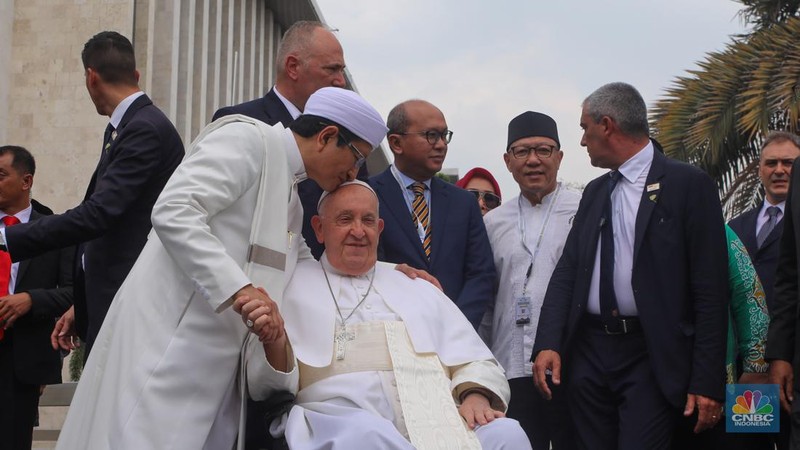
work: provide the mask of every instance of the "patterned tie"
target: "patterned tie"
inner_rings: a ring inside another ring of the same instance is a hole
[[[607,197],[601,224],[601,243],[600,274],[599,295],[601,315],[604,323],[608,325],[619,314],[617,301],[614,289],[614,260],[615,262],[611,195],[619,179],[619,172],[613,171],[609,173]]]
[[[768,218],[767,222],[763,225],[761,229],[757,235],[757,242],[758,248],[761,248],[763,244],[766,240],[775,227],[777,223],[777,216],[780,211],[779,207],[775,206],[769,206],[766,211]]]
[[[427,203],[424,196],[424,192],[426,187],[424,183],[420,182],[416,182],[411,185],[411,188],[415,196],[412,205],[415,222],[418,222],[424,230],[424,238],[422,245],[427,258],[430,259],[431,247],[431,233],[429,221],[429,211]]]
[[[0,297],[6,297],[9,293],[9,288],[11,273],[12,262],[8,252],[0,252]],[[19,219],[12,215],[8,215],[1,218],[7,227],[20,223]],[[0,325],[0,340],[4,339],[4,328]]]

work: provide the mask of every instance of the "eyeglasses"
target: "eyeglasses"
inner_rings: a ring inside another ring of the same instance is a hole
[[[396,133],[400,135],[412,135],[410,134],[420,135],[424,136],[430,145],[435,145],[439,139],[443,140],[445,144],[449,144],[452,138],[453,132],[450,130],[445,129],[445,130],[440,132],[438,131],[432,130],[416,132]]]
[[[475,196],[477,200],[483,200],[486,207],[491,210],[501,205],[501,198],[495,194],[491,192],[487,191],[483,191],[475,189],[465,189],[471,193]]]
[[[541,159],[549,158],[556,149],[554,145],[541,144],[534,147],[519,146],[511,147],[508,151],[517,159],[527,159],[532,151],[536,156]]]
[[[355,165],[356,169],[360,169],[364,165],[366,161],[366,157],[352,143],[348,141],[339,133],[339,138],[346,142],[346,144],[349,148],[353,154],[356,159]]]

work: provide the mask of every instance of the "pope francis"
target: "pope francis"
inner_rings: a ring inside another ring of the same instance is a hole
[[[232,449],[240,418],[240,391],[236,380],[241,349],[249,332],[231,307],[235,295],[246,295],[261,306],[280,303],[285,283],[299,259],[311,257],[301,237],[302,211],[296,189],[298,182],[309,176],[327,190],[333,190],[343,181],[350,180],[387,131],[379,114],[356,93],[338,88],[322,88],[309,98],[304,113],[287,130],[236,114],[214,122],[202,131],[154,205],[152,216],[153,230],[145,247],[114,300],[88,360],[56,448],[73,450],[78,449]],[[253,284],[266,287],[266,292],[254,289]]]
[[[439,290],[423,279],[413,280],[385,264],[376,264],[378,237],[383,228],[374,191],[367,184],[357,180],[342,184],[337,190],[320,198],[319,215],[311,219],[317,238],[327,247],[320,261],[306,260],[299,262],[284,293],[279,312],[250,302],[247,294],[235,297],[244,321],[252,324],[263,345],[248,355],[247,377],[251,395],[258,400],[281,390],[296,394],[296,403],[285,416],[270,425],[273,436],[285,435],[290,449],[530,449],[530,443],[518,423],[503,416],[509,399],[509,387],[501,367],[458,308]],[[286,324],[277,334],[273,325]]]

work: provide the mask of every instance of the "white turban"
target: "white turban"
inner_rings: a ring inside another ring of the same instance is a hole
[[[377,147],[383,139],[388,130],[379,113],[358,94],[352,91],[335,87],[324,87],[312,94],[306,103],[303,114],[319,116],[330,120],[346,128],[357,136],[370,144],[373,149]]]

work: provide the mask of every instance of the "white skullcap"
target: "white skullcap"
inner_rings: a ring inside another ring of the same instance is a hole
[[[330,120],[346,128],[357,136],[370,144],[373,149],[378,147],[388,130],[383,120],[378,112],[360,96],[355,92],[341,88],[333,87],[324,87],[312,94],[306,103],[303,114],[319,116]]]
[[[319,210],[324,200],[331,194],[335,192],[344,187],[351,185],[358,185],[363,187],[369,190],[375,197],[377,200],[377,195],[373,188],[367,183],[360,180],[356,179],[351,181],[347,181],[341,184],[335,189],[329,192],[325,191],[322,193],[317,205],[317,210]]]

